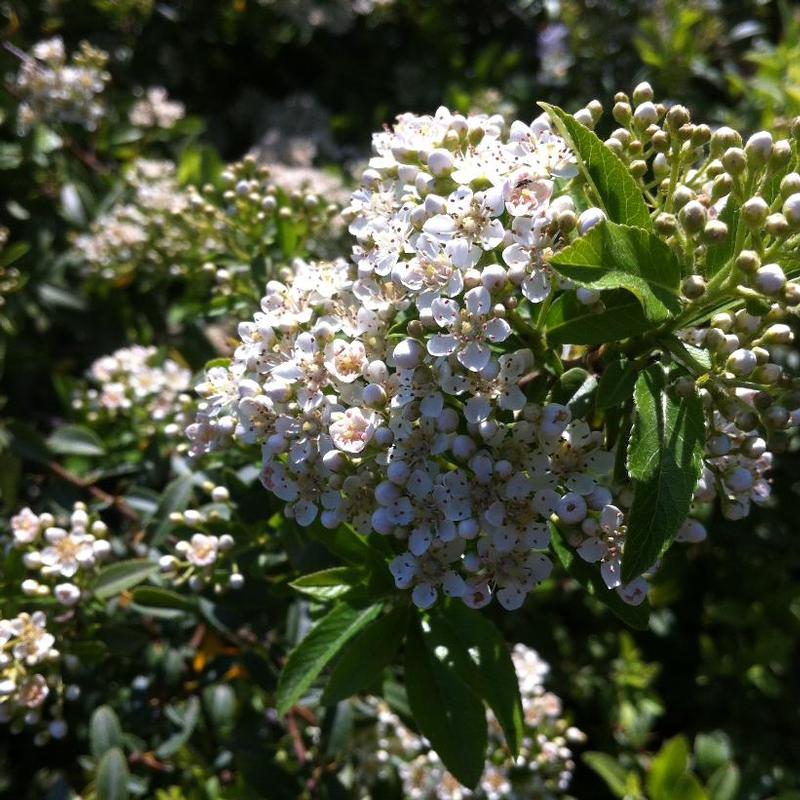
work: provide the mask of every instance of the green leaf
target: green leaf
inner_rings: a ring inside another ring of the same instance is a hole
[[[719,767],[712,775],[708,781],[706,788],[710,800],[736,800],[738,794],[740,783],[740,775],[739,770],[735,764],[731,763],[727,763]]]
[[[647,790],[654,800],[667,800],[672,797],[671,791],[687,773],[689,768],[689,748],[687,740],[682,736],[676,736],[663,745],[659,752],[652,761],[647,778]]]
[[[566,405],[572,412],[574,417],[584,417],[591,408],[593,392],[597,386],[597,379],[584,369],[579,367],[574,367],[563,373],[558,379],[550,395],[550,402]]]
[[[20,241],[9,245],[0,251],[0,268],[4,268],[9,266],[14,263],[28,253],[30,249],[30,245],[28,242]]]
[[[380,678],[382,672],[392,661],[402,641],[407,619],[407,606],[398,606],[372,622],[349,644],[335,664],[322,696],[322,704],[331,705],[341,701],[364,689]]]
[[[357,608],[343,602],[334,607],[326,616],[322,618],[290,654],[279,679],[277,691],[277,703],[278,713],[283,715],[301,698],[321,672],[339,652],[346,643],[354,637],[380,614],[383,605],[376,604],[363,608]]]
[[[105,454],[105,447],[102,441],[94,432],[87,428],[71,425],[67,425],[58,429],[48,438],[47,443],[49,447],[53,452],[64,455],[99,456]]]
[[[657,327],[658,323],[647,318],[638,299],[628,291],[615,290],[603,293],[602,300],[603,309],[599,311],[578,301],[574,292],[567,292],[557,297],[548,310],[545,320],[547,339],[550,345],[568,344],[581,345],[598,345],[639,335]]]
[[[487,726],[485,710],[482,702],[463,680],[456,662],[446,648],[434,647],[416,617],[409,627],[405,656],[405,682],[412,714],[421,732],[429,741],[449,771],[465,786],[472,788],[478,783],[484,768],[487,744]]]
[[[60,193],[61,207],[61,214],[68,222],[79,227],[85,225],[87,220],[87,216],[79,193],[77,188],[74,184],[68,183],[63,186]]]
[[[736,233],[739,221],[739,209],[730,197],[719,217],[720,221],[728,225],[728,235],[718,242],[710,242],[706,245],[704,274],[706,278],[711,278],[730,262],[734,255],[735,247]]]
[[[622,357],[618,357],[607,364],[599,382],[594,406],[599,410],[604,410],[621,406],[629,400],[633,393],[637,376],[637,372],[628,360]]]
[[[189,698],[183,711],[182,719],[181,730],[171,736],[155,749],[155,753],[158,758],[169,758],[180,750],[189,740],[196,726],[199,719],[200,709],[200,703],[197,697],[193,696]]]
[[[430,616],[429,640],[437,645],[447,648],[463,680],[493,711],[503,731],[512,756],[517,756],[523,733],[524,719],[516,671],[504,638],[494,624],[482,614],[458,601],[441,606]]]
[[[571,577],[581,584],[588,593],[603,603],[620,619],[632,628],[643,630],[648,628],[650,608],[647,598],[639,605],[634,606],[624,602],[617,592],[607,588],[596,565],[585,563],[567,543],[558,527],[550,521],[551,545],[561,564]]]
[[[129,795],[127,786],[129,778],[129,771],[126,759],[121,749],[116,747],[107,751],[102,757],[98,766],[96,780],[96,794],[97,800],[127,800]]]
[[[551,257],[549,263],[552,269],[562,276],[581,286],[596,290],[626,289],[638,298],[648,319],[659,323],[680,312],[682,306],[679,297],[681,270],[679,262],[670,248],[656,234],[626,225],[605,221],[595,226],[585,235]]]
[[[590,751],[585,753],[581,757],[585,764],[601,777],[613,794],[619,798],[625,798],[627,794],[628,782],[628,774],[626,769],[611,756],[601,752]]]
[[[145,559],[134,559],[115,563],[104,567],[95,578],[91,586],[91,590],[96,597],[103,600],[111,598],[139,584],[158,571],[158,564]]]
[[[668,387],[668,377],[661,364],[653,364],[639,374],[634,393],[636,414],[628,449],[628,473],[633,480],[634,496],[629,517],[622,563],[622,582],[628,582],[649,568],[671,542],[689,511],[693,494],[701,473],[705,431],[703,407],[699,397],[679,398]]]
[[[117,715],[108,705],[97,707],[91,716],[89,733],[91,753],[97,760],[105,753],[113,748],[118,748],[122,746],[122,730]]]
[[[722,731],[715,731],[710,733],[698,733],[694,741],[694,755],[697,769],[706,774],[712,773],[732,759],[733,753],[729,737]]]
[[[566,141],[577,157],[579,167],[609,219],[618,223],[632,225],[648,230],[653,228],[648,208],[644,201],[640,187],[625,164],[590,130],[560,108],[544,103],[540,103],[553,122],[557,130]]]
[[[194,598],[188,597],[170,589],[154,586],[138,586],[132,593],[133,605],[138,612],[150,616],[164,618],[174,618],[187,613],[196,613],[198,609]]]
[[[363,572],[353,567],[335,567],[304,575],[289,584],[292,588],[301,593],[321,601],[329,601],[340,597],[353,589],[353,587],[363,580]]]
[[[150,541],[152,545],[157,546],[162,543],[174,523],[170,519],[170,515],[175,512],[181,512],[185,510],[192,496],[195,477],[191,474],[181,475],[172,480],[166,487],[159,502],[158,509],[153,517],[157,522]]]

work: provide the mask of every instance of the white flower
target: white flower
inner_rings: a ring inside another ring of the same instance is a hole
[[[428,352],[434,356],[447,356],[455,354],[461,364],[470,370],[477,372],[485,368],[489,361],[491,353],[488,343],[501,343],[511,335],[511,329],[507,321],[501,318],[489,316],[492,310],[491,297],[488,290],[481,286],[470,290],[464,295],[465,309],[460,309],[455,301],[447,299],[434,300],[431,307],[434,319],[439,326],[446,329],[448,333],[434,335],[428,342]]]
[[[190,545],[186,549],[185,556],[187,561],[194,566],[199,567],[206,567],[212,565],[217,559],[219,548],[219,538],[201,533],[194,533],[187,544]]]
[[[341,450],[351,453],[359,453],[363,451],[371,439],[375,431],[375,415],[371,412],[364,413],[360,408],[352,407],[343,412],[338,412],[330,426],[330,435],[335,446]]]
[[[32,509],[25,507],[18,514],[12,517],[11,524],[14,539],[17,544],[22,545],[31,544],[38,537],[40,529],[40,518],[30,510]]]

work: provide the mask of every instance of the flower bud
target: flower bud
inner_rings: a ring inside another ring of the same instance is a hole
[[[782,212],[788,223],[794,229],[800,228],[800,193],[794,193],[788,196],[782,207]]]
[[[711,155],[716,156],[733,147],[740,147],[742,142],[740,134],[733,129],[727,126],[723,126],[718,129],[712,134],[711,141]]]
[[[727,172],[733,176],[737,176],[743,173],[747,165],[747,158],[743,149],[736,147],[732,147],[725,151],[721,160]]]
[[[692,234],[700,232],[704,227],[706,220],[706,209],[698,200],[690,200],[680,209],[679,216],[682,226],[688,233]]]
[[[653,101],[654,93],[650,83],[645,81],[646,82],[641,82],[633,89],[632,97],[634,104],[639,105],[643,103]]]
[[[675,189],[673,196],[673,207],[678,210],[691,201],[694,197],[694,192],[686,186],[680,185]]]
[[[585,235],[589,230],[605,220],[606,216],[602,209],[595,207],[591,207],[582,212],[578,219],[578,230],[581,235]]]
[[[644,128],[654,123],[658,120],[658,112],[656,106],[651,102],[647,101],[642,103],[636,107],[633,116],[635,121],[639,127]]]
[[[714,243],[722,241],[728,236],[728,226],[720,220],[715,219],[709,221],[704,228],[703,235],[706,241]]]
[[[412,369],[418,365],[425,353],[423,346],[414,339],[406,339],[399,342],[394,349],[393,354],[393,358],[397,366],[402,369]]]
[[[790,143],[786,140],[782,139],[773,144],[770,160],[770,169],[779,169],[788,164],[792,156],[792,151]]]
[[[796,172],[790,172],[792,173],[787,173],[781,181],[780,190],[781,195],[785,198],[795,193],[800,192],[800,173]]]
[[[748,163],[755,166],[762,166],[766,164],[770,158],[772,153],[773,142],[772,135],[766,131],[760,131],[752,135],[748,140],[745,146],[745,151]]]
[[[757,253],[751,250],[742,250],[735,262],[736,267],[744,273],[749,275],[755,273],[761,265],[760,259]]]
[[[669,110],[666,116],[667,124],[671,129],[676,130],[689,123],[690,121],[690,115],[688,109],[681,105],[674,105]]]
[[[755,277],[755,285],[760,291],[769,296],[775,295],[784,288],[786,281],[785,275],[781,267],[777,264],[767,264],[757,270]]]
[[[579,110],[573,115],[576,121],[577,121],[582,125],[588,128],[592,127],[594,123],[594,119],[591,113],[588,109],[584,108]]]
[[[612,115],[617,123],[621,125],[625,125],[629,124],[632,116],[632,110],[630,105],[626,102],[616,102],[612,110]]]
[[[769,211],[769,207],[765,200],[758,196],[754,196],[746,201],[741,208],[742,217],[745,223],[751,228],[756,229],[762,226],[766,219]]]
[[[788,235],[790,227],[789,223],[785,216],[781,213],[773,213],[768,216],[764,226],[765,229],[768,234],[775,237],[782,237]]]
[[[454,164],[452,155],[447,149],[433,149],[428,157],[427,163],[430,170],[434,176],[440,176],[448,174],[452,171]]]
[[[706,290],[706,285],[702,275],[691,275],[686,278],[682,285],[682,290],[685,297],[690,300],[695,300],[702,296]]]
[[[753,372],[757,365],[757,360],[755,354],[751,351],[746,349],[740,348],[731,353],[726,363],[726,369],[739,377],[745,377]]]

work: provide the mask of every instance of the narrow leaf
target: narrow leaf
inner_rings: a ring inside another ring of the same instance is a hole
[[[140,613],[156,617],[171,618],[179,616],[185,613],[197,613],[197,605],[195,599],[181,594],[173,590],[156,586],[140,586],[133,590],[133,604]]]
[[[661,364],[653,364],[639,374],[634,392],[636,413],[628,450],[628,472],[634,483],[634,496],[629,517],[622,563],[622,581],[628,582],[649,568],[671,542],[689,511],[693,494],[701,473],[705,430],[703,409],[699,397],[679,398],[668,387],[668,376]]]
[[[301,698],[321,672],[339,652],[346,643],[362,630],[381,613],[382,604],[375,604],[361,609],[343,603],[336,606],[324,617],[318,623],[290,654],[279,680],[277,690],[277,706],[279,714],[283,715]]]
[[[105,567],[98,573],[91,587],[92,592],[100,599],[105,600],[113,597],[139,584],[155,573],[158,569],[158,564],[145,559],[133,559],[112,564]]]
[[[465,786],[472,788],[478,783],[484,768],[487,744],[487,723],[483,703],[462,679],[457,666],[445,648],[432,648],[419,622],[416,618],[410,626],[406,645],[405,666],[406,687],[411,711],[420,730],[429,741],[449,771]]]
[[[736,800],[738,794],[740,783],[740,775],[739,770],[735,764],[731,763],[727,763],[718,768],[710,777],[707,784],[707,792],[710,800]]]
[[[122,731],[116,714],[109,706],[104,705],[95,709],[91,717],[89,732],[91,753],[97,760],[105,753],[115,747],[122,747]]]
[[[292,588],[301,593],[322,601],[329,601],[342,596],[348,592],[363,579],[363,573],[352,567],[335,567],[302,576],[289,584]]]
[[[47,443],[51,450],[56,453],[66,455],[99,456],[105,454],[105,447],[101,439],[92,431],[87,428],[77,426],[67,425],[58,429],[48,438]]]
[[[430,618],[430,640],[448,648],[462,678],[468,685],[493,711],[505,735],[509,750],[513,756],[517,756],[523,733],[523,713],[516,670],[504,638],[498,629],[487,617],[458,601],[439,608]]]
[[[624,602],[615,590],[609,590],[602,579],[599,568],[582,560],[578,554],[567,543],[558,527],[552,521],[549,525],[551,536],[551,545],[559,561],[570,576],[583,586],[588,593],[603,603],[620,619],[632,628],[643,630],[648,628],[650,608],[647,598],[637,607]]]
[[[107,751],[102,757],[98,766],[96,780],[96,792],[97,800],[126,800],[129,796],[127,785],[129,778],[129,770],[124,754],[120,748],[115,747]]]
[[[336,662],[322,696],[322,704],[331,705],[343,700],[362,690],[380,678],[382,672],[392,661],[402,641],[407,619],[407,606],[398,606],[372,622],[350,643]]]
[[[544,103],[540,103],[553,122],[557,130],[577,156],[579,167],[608,216],[614,222],[632,225],[652,231],[652,221],[638,184],[624,163],[590,130],[560,108]]]
[[[618,798],[625,798],[627,794],[627,770],[610,755],[600,752],[591,751],[582,754],[581,758],[584,762],[588,766],[603,779],[611,792]]]
[[[552,269],[578,285],[597,290],[626,289],[639,299],[646,317],[653,321],[664,321],[682,310],[679,295],[681,271],[680,264],[671,249],[655,234],[641,229],[606,221],[596,226],[562,250],[553,255],[549,262]]]
[[[197,697],[190,697],[184,709],[181,729],[163,742],[155,751],[156,756],[160,758],[169,758],[180,750],[189,740],[198,722],[200,711],[200,703]]]

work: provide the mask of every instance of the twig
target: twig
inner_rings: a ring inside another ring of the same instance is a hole
[[[301,765],[306,764],[307,756],[300,732],[297,725],[295,717],[295,708],[289,710],[286,717],[287,725],[287,729],[292,739],[294,752]]]
[[[50,460],[47,464],[48,469],[58,477],[76,487],[88,492],[94,498],[115,508],[121,514],[136,523],[140,522],[138,514],[120,497],[108,493],[96,486],[93,482],[83,479],[67,470],[56,462]]]

